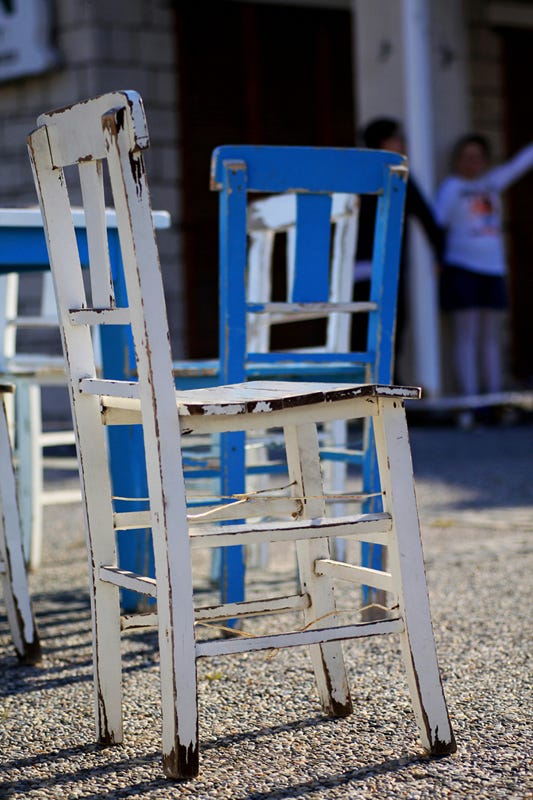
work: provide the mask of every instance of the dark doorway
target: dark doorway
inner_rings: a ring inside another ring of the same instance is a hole
[[[509,190],[508,246],[509,266],[509,284],[511,307],[511,366],[515,377],[527,383],[533,382],[533,228],[532,219],[533,197],[533,172],[530,172]],[[512,29],[503,31],[504,47],[504,95],[506,99],[506,121],[507,151],[512,154],[531,141],[533,128],[533,106],[528,100],[533,69],[533,30]]]
[[[331,146],[355,146],[355,129],[350,10],[216,0],[177,3],[179,93],[178,101],[183,172],[182,211],[188,328],[188,355],[193,358],[216,356],[218,352],[218,197],[209,191],[209,164],[212,150],[220,144],[253,144]]]

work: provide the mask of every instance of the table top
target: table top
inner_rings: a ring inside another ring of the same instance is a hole
[[[37,206],[30,206],[26,207],[0,207],[0,227],[19,228],[42,228],[43,224],[40,208]],[[158,229],[170,228],[171,218],[169,212],[162,210],[157,210],[152,212],[154,227]],[[83,209],[79,208],[73,208],[72,211],[74,226],[78,228],[85,228],[85,215]],[[116,212],[110,209],[106,209],[106,224],[108,228],[117,228]]]

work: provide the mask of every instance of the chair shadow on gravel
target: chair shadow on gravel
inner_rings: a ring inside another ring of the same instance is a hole
[[[88,593],[74,590],[55,592],[42,592],[32,595],[43,653],[42,661],[32,666],[20,665],[11,643],[7,621],[2,614],[0,635],[10,643],[0,657],[2,676],[0,683],[0,698],[50,690],[70,685],[93,681],[90,604]],[[154,665],[158,651],[157,633],[146,633],[140,634],[129,634],[130,650],[123,652],[124,674],[133,673]]]
[[[0,780],[0,797],[23,796],[30,792],[48,791],[62,789],[65,797],[70,796],[75,784],[81,790],[85,781],[108,780],[108,791],[83,794],[84,800],[100,800],[110,792],[114,798],[144,797],[150,791],[163,788],[168,790],[174,785],[179,793],[179,785],[168,781],[160,769],[160,754],[156,750],[153,754],[92,765],[82,769],[77,766],[70,772],[68,762],[72,757],[78,765],[80,758],[89,758],[93,755],[107,754],[110,759],[113,753],[120,754],[120,747],[102,748],[96,742],[38,754],[30,757],[4,762],[3,769],[4,775],[13,770],[18,776],[28,775],[32,769],[45,763],[51,767],[57,763],[54,777],[17,777],[17,781]],[[274,787],[266,792],[254,792],[245,796],[239,794],[239,800],[287,800],[316,794],[317,790],[325,790],[363,780],[374,775],[396,772],[428,761],[428,757],[419,753],[408,753],[400,757],[353,769],[340,773],[324,774],[311,780],[287,786]],[[130,773],[137,768],[145,771],[150,767],[156,775],[160,771],[162,776],[113,788],[113,778],[119,778],[121,773]],[[270,735],[278,731],[304,727],[318,723],[316,717],[302,722],[261,730],[260,735]],[[203,747],[214,747],[244,739],[245,733],[211,742]],[[203,783],[201,771],[197,784]]]
[[[316,796],[317,791],[336,788],[368,778],[378,774],[395,773],[399,771],[428,761],[428,757],[418,754],[409,754],[401,757],[331,775],[325,775],[312,780],[265,792],[252,793],[240,800],[288,800],[292,798],[301,798],[307,795]]]
[[[15,795],[22,797],[31,791],[36,792],[63,789],[64,797],[73,796],[74,786],[82,787],[85,781],[91,781],[97,778],[111,780],[122,772],[129,772],[137,767],[145,769],[151,767],[155,775],[160,767],[160,754],[154,751],[153,756],[113,760],[107,763],[93,764],[81,770],[78,765],[80,759],[86,759],[95,754],[107,754],[110,759],[114,753],[120,755],[121,751],[120,747],[102,748],[97,742],[50,751],[26,758],[16,759],[3,763],[3,771],[4,775],[11,771],[15,772],[17,776],[28,775],[13,781],[0,780],[0,798]],[[148,790],[170,785],[161,772],[161,778],[118,789],[112,791],[113,797],[125,797],[141,795]],[[32,767],[42,767],[43,762],[51,766],[57,764],[54,777],[45,777],[31,778]],[[107,792],[95,794],[83,794],[84,800],[106,797]],[[75,759],[77,765],[69,772],[69,759]]]

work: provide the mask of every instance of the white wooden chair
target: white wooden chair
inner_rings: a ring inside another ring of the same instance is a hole
[[[66,375],[60,347],[59,326],[51,276],[49,272],[42,271],[31,275],[33,289],[38,296],[35,303],[37,310],[31,309],[28,313],[23,306],[20,289],[26,277],[14,272],[0,276],[0,380],[12,381],[17,387],[14,399],[8,406],[8,414],[17,468],[18,492],[25,557],[32,570],[41,564],[44,507],[50,505],[81,502],[80,489],[54,489],[45,487],[44,470],[77,471],[77,459],[57,454],[57,448],[75,444],[74,430],[65,426],[43,430],[42,391],[45,387],[66,387]],[[34,344],[39,341],[38,351],[24,352],[20,345],[21,332],[32,331]],[[56,448],[56,456],[44,453],[45,448]]]
[[[33,664],[40,660],[41,652],[39,638],[32,610],[22,546],[21,529],[17,498],[15,478],[5,404],[5,397],[13,392],[13,385],[0,384],[0,577],[2,582],[4,600],[8,619],[17,656],[22,663]]]
[[[149,141],[141,100],[135,92],[116,92],[41,116],[28,144],[45,223],[59,306],[86,509],[94,644],[95,703],[99,741],[107,744],[122,741],[119,586],[157,598],[157,613],[137,614],[122,620],[122,628],[156,623],[159,632],[164,772],[172,778],[188,778],[198,772],[198,733],[196,663],[198,657],[301,645],[308,645],[323,711],[341,717],[352,711],[340,640],[391,632],[399,635],[412,703],[423,744],[434,756],[453,752],[455,746],[438,669],[429,610],[403,400],[419,396],[419,390],[386,386],[256,381],[207,389],[175,391],[164,296],[143,157]],[[195,434],[250,430],[277,426],[284,430],[291,486],[285,497],[260,493],[240,498],[196,516],[188,515],[181,458],[181,440]],[[287,596],[194,608],[191,548],[296,540],[301,589]],[[370,416],[374,418],[384,512],[343,518],[326,517],[317,444],[317,423]],[[149,489],[149,511],[114,513],[107,457],[105,425],[142,424]],[[97,378],[90,326],[131,324],[138,367],[138,381],[128,383]],[[337,580],[374,584],[392,591],[397,607],[389,617],[378,622],[340,624],[332,587]],[[104,235],[103,167],[106,163],[117,213],[129,307],[116,307]],[[83,286],[63,167],[78,165],[92,250],[90,297]],[[200,639],[201,624],[234,617],[246,618],[251,626],[255,615],[293,612],[298,618],[290,629],[249,637]],[[151,526],[155,559],[155,578],[122,571],[117,561],[115,531]],[[328,537],[337,534],[387,544],[389,571],[382,573],[330,560]],[[273,521],[257,524],[215,524],[268,515]]]
[[[273,326],[285,323],[319,319],[326,319],[326,333],[323,341],[314,348],[332,353],[349,351],[351,322],[350,313],[332,312],[327,303],[322,310],[306,311],[300,310],[297,316],[287,305],[293,296],[295,240],[297,212],[297,197],[293,192],[252,202],[248,207],[248,230],[250,241],[248,253],[247,297],[249,303],[272,303],[275,299],[273,295],[273,252],[275,239],[278,234],[286,234],[286,299],[276,310],[261,314],[249,314],[247,319],[248,327],[248,347],[251,352],[266,353],[270,351],[270,338]],[[357,196],[337,193],[332,195],[331,223],[333,227],[329,303],[350,303],[353,283],[353,266],[356,240],[359,202]]]

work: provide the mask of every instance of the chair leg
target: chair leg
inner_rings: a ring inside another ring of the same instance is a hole
[[[122,697],[121,674],[119,593],[118,587],[96,580],[93,593],[91,597],[93,629],[93,664],[96,731],[98,742],[103,745],[111,745],[121,743],[123,738],[122,721]],[[110,563],[107,560],[99,563]]]
[[[285,438],[289,476],[295,496],[305,498],[303,506],[303,517],[308,519],[325,516],[325,506],[319,456],[319,446],[316,424],[305,424],[285,428]],[[302,591],[308,593],[311,603],[304,613],[305,625],[320,619],[318,626],[327,627],[335,624],[335,603],[332,580],[324,576],[316,575],[313,564],[317,559],[330,557],[329,543],[327,539],[297,541],[296,548],[299,572]],[[346,673],[341,642],[333,642],[309,647],[322,706],[325,712],[333,716],[348,716],[353,710]]]
[[[185,779],[195,777],[199,770],[199,752],[197,698],[196,654],[193,623],[194,611],[192,604],[187,608],[180,608],[177,614],[170,609],[171,599],[166,603],[162,599],[158,604],[158,616],[161,678],[163,769],[167,777]],[[158,580],[158,599],[162,594],[162,581]],[[168,613],[168,620],[163,617],[162,612]]]
[[[379,414],[373,420],[384,505],[384,509],[392,514],[395,530],[389,550],[389,570],[395,578],[400,612],[404,621],[404,630],[400,637],[403,657],[413,709],[423,744],[434,757],[455,753],[456,746],[439,672],[427,590],[407,425],[403,407],[396,402],[386,402],[379,400]]]
[[[174,484],[175,495],[165,497],[166,482],[161,482],[152,497],[161,491],[159,503],[153,500],[153,506],[164,510],[154,516],[159,520],[160,528],[152,527],[155,569],[157,583],[158,621],[162,707],[163,770],[168,778],[195,778],[199,770],[198,712],[197,697],[196,646],[195,636],[192,566],[188,539],[184,541],[182,526],[186,526],[185,488],[178,477]]]
[[[43,458],[41,436],[42,432],[41,409],[41,390],[40,385],[20,382],[17,387],[16,398],[16,432],[17,436],[19,500],[25,557],[30,569],[37,569],[41,563],[42,543],[43,511]]]
[[[122,685],[120,639],[120,600],[118,587],[100,579],[99,570],[101,565],[117,565],[117,552],[113,522],[112,490],[107,472],[106,434],[94,412],[89,419],[95,419],[94,425],[79,426],[80,452],[85,453],[81,473],[83,484],[90,580],[89,584],[92,624],[94,690],[96,732],[98,740],[102,745],[112,745],[122,742]],[[79,415],[88,414],[88,403],[98,403],[98,398],[85,398]]]
[[[11,450],[4,404],[0,397],[0,562],[6,610],[18,658],[24,663],[33,664],[40,660],[41,652],[39,639],[33,616],[29,594],[27,578],[22,548],[20,518],[17,504],[16,487],[12,461],[10,457]]]

